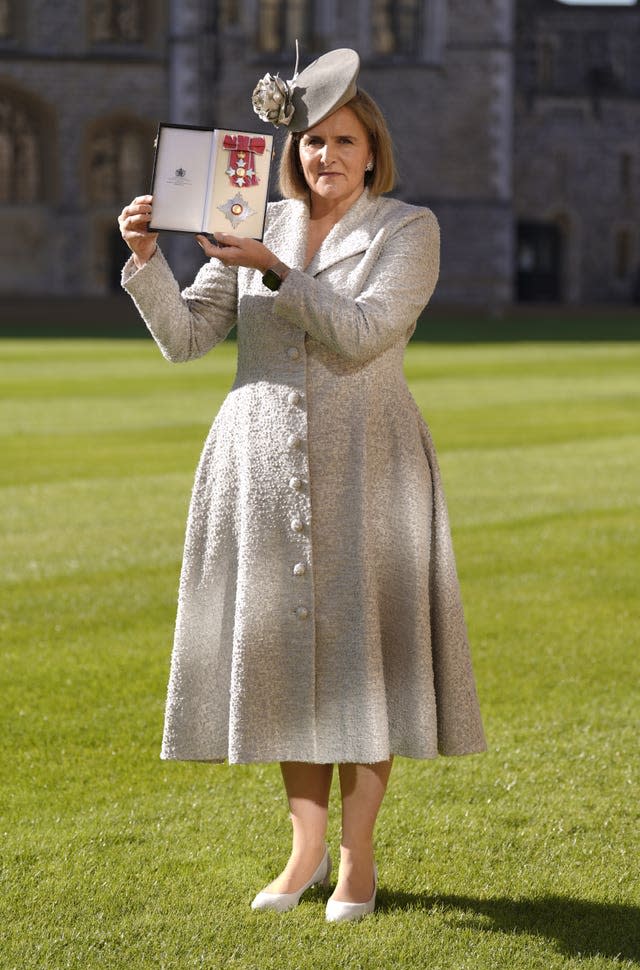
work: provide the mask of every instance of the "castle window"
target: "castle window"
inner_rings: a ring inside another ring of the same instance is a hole
[[[40,201],[42,194],[41,161],[41,152],[37,121],[18,103],[9,95],[0,95],[0,203],[34,203]]]
[[[221,0],[219,7],[219,25],[221,29],[236,25],[240,22],[240,9],[239,0]]]
[[[144,190],[149,177],[149,148],[150,140],[146,131],[130,123],[102,127],[93,133],[89,143],[89,198],[92,203],[100,205],[122,205]]]
[[[616,233],[615,242],[615,261],[616,275],[619,280],[627,279],[631,271],[632,255],[632,239],[631,232],[627,229],[621,229]]]
[[[552,39],[547,38],[540,41],[538,52],[538,82],[541,88],[546,90],[550,89],[554,86],[555,78],[555,44]]]
[[[372,54],[385,56],[392,55],[417,56],[420,52],[422,29],[422,0],[371,0]]]
[[[143,39],[144,9],[144,0],[91,0],[89,13],[90,35],[93,42],[100,43],[140,43]]]
[[[589,6],[604,7],[635,6],[638,0],[558,0],[556,1],[569,6],[575,6],[582,7]]]
[[[632,191],[633,179],[633,155],[629,152],[622,152],[620,156],[620,166],[619,170],[620,190],[626,195],[630,195]]]
[[[559,149],[555,154],[556,181],[557,191],[562,197],[566,197],[568,193],[569,180],[569,163],[567,153]]]
[[[314,47],[312,32],[312,4],[306,0],[261,0],[258,6],[258,47],[260,51],[270,53],[281,52],[290,54],[294,48],[296,39],[308,47]]]
[[[13,35],[13,28],[12,5],[10,0],[0,0],[0,40],[9,40]]]

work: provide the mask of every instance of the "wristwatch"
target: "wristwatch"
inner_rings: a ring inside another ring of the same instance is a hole
[[[277,291],[280,287],[283,281],[284,277],[290,268],[280,261],[277,261],[273,266],[268,269],[262,277],[263,284],[272,291]]]

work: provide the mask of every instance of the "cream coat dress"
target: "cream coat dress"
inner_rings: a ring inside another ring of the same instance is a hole
[[[299,200],[270,204],[264,243],[292,269],[277,294],[266,289],[257,270],[227,268],[211,259],[182,294],[160,250],[140,271],[129,260],[122,279],[164,355],[171,361],[185,361],[208,353],[237,324],[238,358],[236,379],[210,430],[197,471],[188,520],[161,756],[168,759],[219,761],[377,762],[394,754],[417,758],[477,752],[485,747],[461,604],[446,507],[432,441],[403,376],[403,350],[436,284],[439,262],[439,230],[432,211],[364,192],[329,234],[308,267],[304,267],[309,208]]]

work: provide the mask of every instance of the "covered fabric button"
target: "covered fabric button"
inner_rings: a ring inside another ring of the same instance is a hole
[[[300,518],[295,518],[291,520],[290,526],[292,530],[298,533],[303,531],[304,525]]]
[[[289,393],[287,399],[289,404],[294,406],[299,404],[301,400],[301,396],[299,392],[294,390]]]
[[[289,484],[290,488],[296,491],[301,490],[303,485],[302,480],[298,477],[295,476],[290,479]]]
[[[304,576],[306,572],[306,567],[304,563],[300,562],[295,564],[293,568],[293,574],[296,576]]]
[[[300,447],[302,442],[301,438],[299,436],[292,434],[287,438],[287,444],[290,449],[295,449]]]
[[[308,618],[309,612],[307,608],[303,606],[298,606],[295,611],[296,615],[300,620],[304,620]]]
[[[300,352],[297,347],[289,347],[287,351],[287,354],[290,360],[297,360],[300,356]]]

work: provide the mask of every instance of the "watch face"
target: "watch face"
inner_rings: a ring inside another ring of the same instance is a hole
[[[278,290],[282,281],[280,276],[272,269],[268,269],[262,278],[263,284],[273,291]]]

